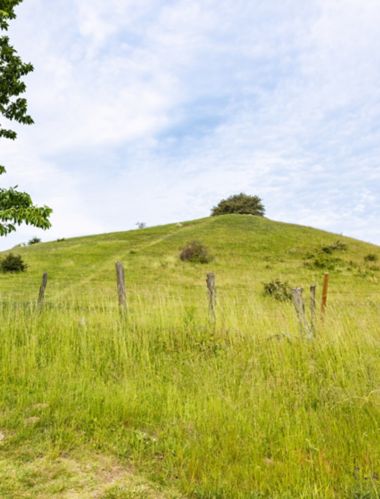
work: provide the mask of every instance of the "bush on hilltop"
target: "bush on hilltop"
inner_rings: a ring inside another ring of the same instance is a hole
[[[241,194],[234,195],[220,201],[218,205],[212,209],[211,215],[215,216],[227,214],[249,214],[257,216],[264,216],[265,212],[265,208],[260,197],[256,196],[247,195],[243,193],[239,193]]]

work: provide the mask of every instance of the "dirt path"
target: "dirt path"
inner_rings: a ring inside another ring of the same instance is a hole
[[[122,261],[132,251],[140,252],[149,248],[157,245],[164,241],[176,236],[181,232],[182,233],[194,228],[191,224],[190,226],[181,226],[175,229],[172,229],[168,234],[158,237],[152,241],[145,243],[129,246],[124,252],[117,251],[108,256],[104,259],[100,265],[97,263],[93,265],[93,267],[87,270],[87,276],[65,287],[59,294],[59,298],[63,298],[73,292],[74,289],[77,289],[91,283],[97,277],[93,277],[102,271],[112,268],[116,261]],[[210,224],[210,220],[208,219],[198,225],[200,226]]]

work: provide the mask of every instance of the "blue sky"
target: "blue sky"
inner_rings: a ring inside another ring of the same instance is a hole
[[[206,216],[219,199],[241,191],[262,196],[269,218],[318,227],[380,244],[380,39],[380,2],[374,0],[202,0],[26,0],[18,9],[18,19],[12,25],[11,38],[24,59],[35,64],[35,71],[28,79],[28,99],[35,126],[20,128],[17,142],[1,142],[1,161],[9,167],[2,181],[31,192],[35,201],[54,207],[53,228],[48,232],[22,227],[17,234],[0,240],[3,249],[36,235],[44,240],[134,228],[138,220],[153,225]]]

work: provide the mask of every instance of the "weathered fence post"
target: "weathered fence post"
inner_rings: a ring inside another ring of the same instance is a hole
[[[217,320],[216,319],[216,283],[215,274],[213,273],[208,273],[206,283],[207,281],[207,285],[209,300],[209,311],[210,319],[213,321]]]
[[[303,292],[303,288],[295,288],[293,289],[292,290],[292,294],[293,302],[296,312],[299,324],[300,334],[303,337],[305,322],[305,308],[302,294]]]
[[[127,307],[126,293],[125,280],[125,273],[123,264],[121,262],[117,262],[115,266],[116,266],[117,286],[118,294],[118,298],[120,310],[122,313],[126,311]]]
[[[328,293],[329,283],[329,275],[327,272],[324,276],[323,286],[322,297],[321,308],[322,320],[324,316],[326,310]]]
[[[47,273],[44,273],[42,278],[42,282],[39,291],[38,302],[38,306],[41,307],[42,307],[44,303],[46,287],[47,287],[48,275]]]
[[[315,333],[315,329],[316,309],[316,285],[314,284],[310,286],[310,307],[311,327],[311,331],[314,336]]]

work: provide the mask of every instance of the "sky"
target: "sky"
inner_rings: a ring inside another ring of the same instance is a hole
[[[380,0],[158,0],[25,0],[17,9],[18,17],[8,34],[23,59],[34,64],[35,72],[27,77],[29,110],[36,124],[31,127],[17,127],[18,141],[0,141],[0,159],[9,172],[1,178],[2,187],[15,186],[30,193],[36,203],[53,207],[52,229],[46,232],[22,226],[17,233],[0,239],[0,248],[5,249],[36,236],[45,241],[65,237],[133,229],[139,221],[149,226],[208,216],[212,207],[225,197],[242,192],[261,196],[269,218],[319,228],[380,244]]]

